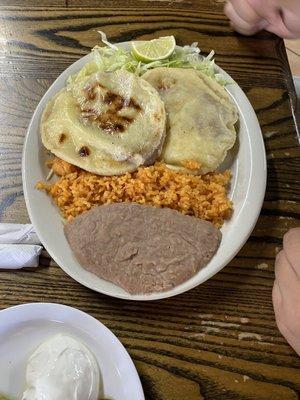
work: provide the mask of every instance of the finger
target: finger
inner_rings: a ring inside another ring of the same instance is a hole
[[[295,27],[290,17],[289,11],[286,6],[283,7],[275,2],[271,3],[263,2],[256,0],[245,0],[251,2],[253,9],[256,9],[256,12],[260,14],[262,18],[264,18],[268,21],[268,25],[267,30],[281,37],[286,38],[292,38],[298,30],[290,29]],[[299,26],[298,18],[296,18],[298,23],[297,22],[297,26]],[[259,4],[261,6],[258,8]]]
[[[232,6],[235,11],[239,16],[241,19],[250,24],[255,25],[260,22],[262,18],[261,17],[252,6],[252,5],[249,4],[248,0],[230,0],[230,2]]]
[[[299,228],[295,228],[290,230],[284,235],[283,242],[283,248],[285,252],[286,256],[294,271],[298,278],[299,280],[300,278],[300,226]]]
[[[269,26],[267,30],[278,35],[279,36],[285,38],[298,38],[300,35],[300,23],[299,25],[300,10],[298,5],[296,5],[296,0],[275,0],[269,1],[265,0],[231,0],[243,3],[248,3],[253,9],[256,13],[267,20]]]
[[[276,321],[279,330],[294,350],[300,355],[300,332],[299,303],[290,303],[284,300],[283,298],[276,280],[275,280],[272,293],[273,304]]]
[[[273,23],[268,25],[267,29],[266,27],[265,29],[273,33],[282,38],[291,39],[297,38],[300,36],[290,31],[289,31],[284,24],[280,21],[278,23],[274,24]]]
[[[283,308],[283,299],[278,285],[276,280],[275,280],[272,292],[273,307],[274,309],[275,317],[278,328],[284,337],[286,332],[284,331],[283,327],[285,327],[285,316]]]
[[[294,270],[293,269],[287,258],[284,249],[277,254],[275,262],[275,273],[276,281],[279,287],[284,303],[288,303],[293,304],[293,302],[299,302],[300,286],[300,281],[298,280]]]
[[[256,23],[248,22],[242,19],[233,7],[231,3],[232,2],[230,2],[225,5],[225,10],[224,8],[225,13],[230,20],[231,20],[231,24],[234,29],[240,33],[246,35],[252,35],[256,33],[260,30],[264,28],[261,27],[264,26],[264,21],[263,24],[259,21]]]
[[[276,313],[278,314],[282,306],[283,301],[283,297],[278,284],[276,279],[274,282],[272,293],[272,297],[274,309],[275,315]]]
[[[291,0],[287,2],[285,7],[282,7],[281,14],[282,19],[285,26],[289,32],[288,33],[289,38],[300,38],[300,12],[299,1],[297,7],[294,2],[295,1]]]

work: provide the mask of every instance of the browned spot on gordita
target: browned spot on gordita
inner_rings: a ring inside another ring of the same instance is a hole
[[[87,99],[92,101],[96,99],[98,94],[100,97],[104,96],[102,99],[103,103],[107,105],[109,108],[100,114],[98,109],[92,106],[94,105],[88,102],[80,109],[83,120],[86,122],[97,124],[100,128],[111,134],[116,134],[125,132],[128,126],[133,123],[137,115],[142,109],[140,105],[132,98],[128,99],[112,91],[101,84],[96,82],[92,85],[89,85],[85,88]],[[99,95],[96,90],[97,86],[103,89]],[[127,111],[134,115],[126,116]],[[123,115],[119,115],[121,110]],[[128,110],[131,109],[131,112]]]
[[[129,123],[128,124],[133,122],[134,118],[123,116],[121,117],[122,121]]]
[[[96,95],[95,91],[94,91],[90,89],[87,91],[87,96],[88,100],[95,100],[96,96]]]
[[[120,119],[116,120],[116,119],[109,119],[105,120],[99,121],[99,125],[101,128],[102,129],[110,133],[116,132],[117,133],[124,132],[126,127],[127,122]]]
[[[116,112],[122,110],[120,109],[124,108],[125,103],[125,99],[121,96],[110,91],[108,91],[104,97],[104,103],[109,105],[111,109],[112,112]]]
[[[109,105],[111,112],[115,112],[119,111],[124,108],[129,107],[134,109],[137,111],[141,111],[142,109],[140,105],[132,98],[128,99],[110,90],[98,82],[91,85],[89,85],[84,89],[86,93],[87,99],[92,101],[96,99],[97,95],[96,88],[99,87],[104,90],[104,95],[103,102]]]
[[[64,133],[61,133],[63,134],[60,134],[59,139],[59,143],[62,144],[65,140],[67,137],[68,136]]]
[[[141,111],[141,107],[134,99],[130,98],[129,100],[117,94],[110,91],[108,91],[105,96],[104,98],[104,102],[105,104],[109,104],[111,107],[112,111],[119,111],[122,109],[127,107],[135,109],[137,111]]]
[[[133,99],[130,99],[129,104],[128,102],[129,107],[131,107],[138,111],[141,111],[142,109],[140,105]]]
[[[90,152],[89,148],[87,146],[83,146],[79,149],[78,153],[80,157],[84,157],[89,156]]]
[[[95,100],[96,96],[96,88],[99,87],[105,89],[105,87],[101,84],[98,82],[97,82],[92,85],[87,85],[84,89],[84,90],[86,93],[87,99],[92,101]]]

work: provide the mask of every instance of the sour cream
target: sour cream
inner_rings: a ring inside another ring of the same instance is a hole
[[[22,400],[96,400],[99,398],[100,384],[100,374],[98,365],[94,356],[87,347],[72,337],[63,334],[59,334],[51,338],[40,345],[29,358],[26,373],[26,384],[27,388],[23,394]]]

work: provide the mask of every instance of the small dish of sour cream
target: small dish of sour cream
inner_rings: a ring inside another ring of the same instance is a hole
[[[100,373],[98,364],[94,356],[88,348],[73,337],[63,334],[57,334],[44,342],[33,352],[28,361],[26,372],[26,387],[21,400],[99,400],[100,384]]]
[[[134,365],[129,355],[123,346],[113,333],[99,321],[91,316],[77,309],[60,304],[44,303],[31,303],[0,310],[0,400],[145,400],[140,380]]]

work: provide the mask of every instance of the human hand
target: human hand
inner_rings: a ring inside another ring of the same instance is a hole
[[[284,235],[283,242],[283,249],[277,255],[275,263],[275,280],[273,288],[273,304],[277,323],[279,330],[296,352],[300,356],[300,228],[293,228]]]
[[[245,35],[252,35],[263,29],[267,30],[274,33],[283,38],[296,38],[300,37],[300,0],[231,0],[226,3],[224,11],[227,16],[231,21],[231,24],[235,30]]]

